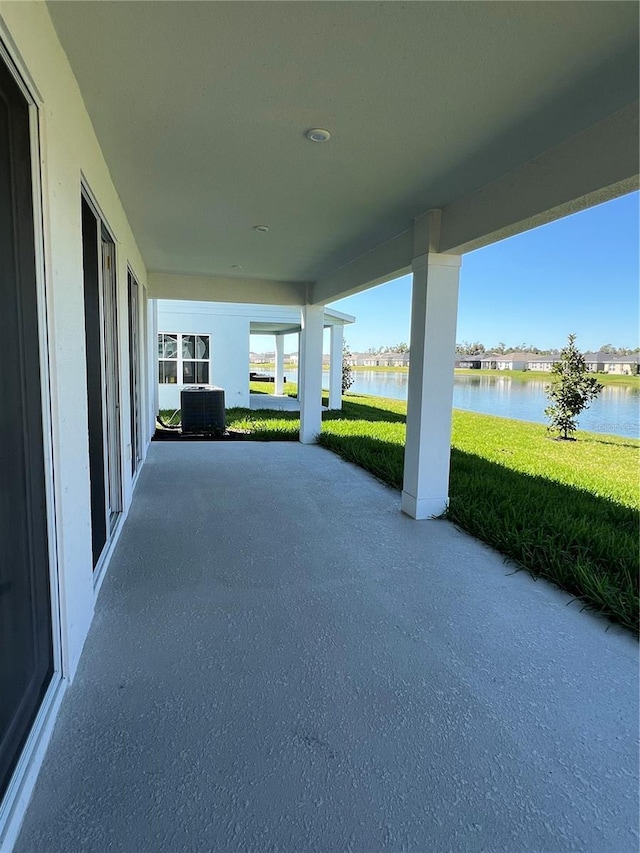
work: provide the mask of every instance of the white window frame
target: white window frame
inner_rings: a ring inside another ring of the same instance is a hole
[[[211,384],[212,369],[211,358],[211,334],[208,332],[193,332],[179,333],[171,331],[158,331],[156,346],[158,349],[158,360],[157,380],[159,385],[176,385],[181,386],[195,384]],[[183,337],[199,337],[207,339],[209,356],[206,358],[183,358]],[[184,382],[184,362],[194,362],[208,365],[208,378],[206,383]],[[165,335],[175,336],[177,343],[177,355],[175,359],[171,358],[160,358],[159,349],[160,338]],[[162,361],[176,362],[176,383],[166,382],[160,382],[160,377],[159,366]]]

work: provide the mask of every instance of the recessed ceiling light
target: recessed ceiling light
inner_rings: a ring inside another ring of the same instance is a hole
[[[256,225],[258,226],[254,226],[254,230],[258,232],[267,232],[269,231],[269,227],[265,225]]]
[[[306,132],[306,136],[310,141],[315,142],[325,142],[329,140],[331,136],[331,134],[328,130],[320,128],[312,128]]]

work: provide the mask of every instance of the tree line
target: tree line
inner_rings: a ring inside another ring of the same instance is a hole
[[[377,348],[373,347],[368,348],[364,354],[379,355],[390,353],[404,353],[409,351],[409,347],[406,342],[402,342],[392,346],[382,346]]]
[[[561,350],[557,348],[547,349],[541,349],[531,344],[524,342],[516,346],[506,346],[505,342],[500,342],[496,345],[488,349],[480,342],[476,341],[471,343],[465,341],[456,345],[455,352],[460,355],[478,355],[487,352],[491,352],[497,354],[507,354],[515,352],[529,352],[541,355],[553,355],[560,354]],[[617,347],[609,343],[601,345],[597,351],[614,356],[624,356],[634,354],[640,352],[640,347],[633,348]]]
[[[516,352],[529,352],[541,355],[557,355],[561,353],[560,348],[542,349],[532,344],[524,342],[514,346],[508,346],[503,342],[498,342],[495,346],[488,348],[479,341],[472,342],[464,341],[456,344],[455,351],[457,355],[479,355],[489,352],[504,355]],[[382,355],[390,353],[405,353],[409,351],[409,346],[405,341],[395,345],[389,346],[371,347],[366,350],[364,354],[373,355]],[[631,348],[623,347],[617,347],[610,343],[606,343],[599,347],[597,351],[614,356],[623,356],[630,355],[640,352],[640,347]]]

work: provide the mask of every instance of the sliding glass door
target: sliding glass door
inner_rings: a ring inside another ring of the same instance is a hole
[[[114,242],[89,199],[82,196],[82,213],[87,391],[93,563],[95,569],[122,510],[122,480],[117,288]]]
[[[140,330],[140,288],[133,274],[129,270],[128,277],[128,310],[129,332],[129,369],[130,391],[130,423],[131,445],[131,474],[135,474],[142,459],[141,391]]]

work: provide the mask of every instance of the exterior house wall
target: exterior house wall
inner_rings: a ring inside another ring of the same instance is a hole
[[[599,352],[587,352],[583,354],[587,369],[591,372],[600,372],[604,370],[604,362],[606,359],[606,354]]]
[[[123,485],[121,525],[132,497],[129,385],[127,270],[131,268],[141,288],[140,317],[147,316],[146,270],[111,178],[75,79],[44,4],[4,2],[0,4],[0,58],[19,73],[32,101],[32,166],[36,201],[34,214],[36,234],[41,347],[45,458],[51,572],[50,577],[54,631],[54,675],[23,752],[20,767],[1,809],[0,844],[11,845],[43,755],[64,686],[73,677],[92,618],[101,575],[93,572],[87,416],[87,386],[84,331],[84,294],[80,187],[87,186],[116,242],[116,263],[121,433],[120,453]],[[143,456],[152,430],[145,393],[148,383],[144,364],[142,368]],[[109,545],[101,565],[106,565]],[[144,335],[144,320],[139,331]]]
[[[210,336],[210,364],[209,383],[225,389],[225,406],[249,406],[249,373],[250,317],[245,310],[246,306],[238,306],[244,310],[237,310],[235,305],[225,306],[225,313],[221,313],[220,308],[211,303],[159,300],[158,305],[158,333],[205,334]],[[180,409],[180,393],[185,384],[158,384],[158,402],[161,409]]]
[[[613,358],[608,361],[603,361],[602,369],[607,373],[617,375],[637,375],[640,371],[640,364],[638,355],[637,356],[621,357]]]
[[[506,358],[502,359],[496,360],[496,366],[498,370],[524,370],[528,369],[529,364],[526,360],[510,359]]]
[[[34,87],[38,109],[42,185],[49,352],[52,425],[53,463],[58,483],[65,482],[56,495],[56,523],[59,552],[59,571],[63,579],[65,620],[64,631],[65,673],[73,675],[92,615],[94,595],[91,562],[87,420],[81,208],[81,184],[85,182],[115,238],[118,289],[120,382],[124,463],[130,458],[127,316],[127,265],[131,267],[142,288],[146,286],[146,270],[118,197],[71,70],[44,4],[1,4],[0,36],[6,44],[14,43],[19,68]],[[132,485],[127,464],[123,464],[125,509],[131,500]],[[151,425],[147,423],[146,438],[150,437]]]
[[[256,334],[269,334],[270,324],[274,329],[285,327],[293,329],[299,326],[301,318],[301,306],[284,306],[260,304],[227,303],[158,299],[158,333],[210,335],[209,383],[224,389],[226,407],[239,406],[248,407],[250,402],[249,389],[250,337],[253,322]],[[185,386],[178,377],[178,383],[158,383],[158,371],[156,365],[154,381],[157,385],[159,409],[176,409],[180,408],[180,392]],[[325,326],[341,325],[354,322],[354,317],[337,312],[325,311]],[[258,364],[262,358],[273,362],[275,353],[254,354]],[[289,364],[297,365],[300,357],[297,353],[289,355]],[[323,364],[328,364],[329,356],[323,357]],[[153,350],[157,353],[157,343]]]
[[[533,371],[550,372],[556,359],[541,359],[537,361],[529,361],[528,369]]]

